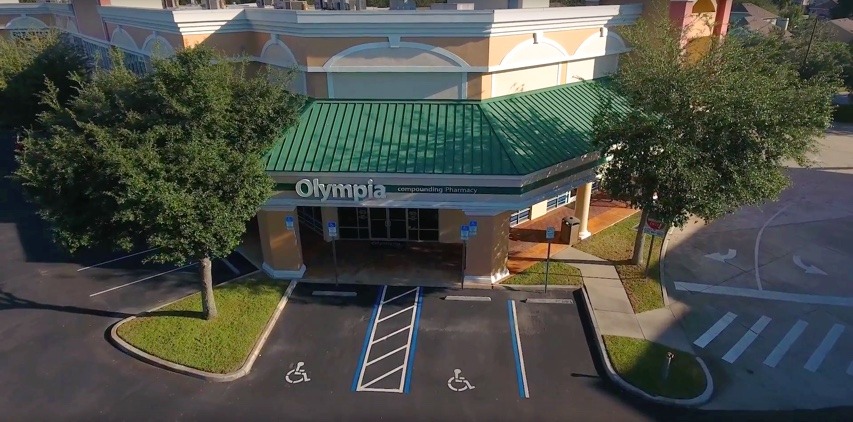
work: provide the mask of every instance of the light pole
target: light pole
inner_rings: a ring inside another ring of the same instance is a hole
[[[460,236],[462,240],[463,244],[463,259],[462,266],[463,272],[461,286],[464,291],[464,286],[465,272],[467,265],[467,242],[469,238],[470,232],[470,225],[462,225],[460,228]]]
[[[548,226],[546,229],[547,249],[546,256],[546,265],[545,272],[544,289],[544,293],[547,293],[549,273],[550,261],[551,247],[552,241],[555,236],[555,228],[552,226]]]
[[[334,272],[335,286],[338,287],[338,270],[336,254],[336,239],[338,236],[338,231],[336,223],[332,221],[327,223],[328,235],[330,237],[332,245],[332,251],[334,268]]]

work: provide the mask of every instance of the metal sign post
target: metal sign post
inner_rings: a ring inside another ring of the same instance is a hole
[[[460,229],[460,234],[463,244],[463,266],[462,289],[464,289],[465,270],[467,266],[467,242],[469,238],[470,232],[470,225],[463,225]]]
[[[336,239],[338,236],[338,231],[337,226],[335,222],[330,221],[327,225],[328,230],[328,234],[331,239],[332,245],[332,249],[334,268],[335,284],[337,288],[338,285],[338,268],[336,254]]]
[[[546,228],[547,249],[546,256],[545,281],[544,293],[547,293],[548,282],[550,262],[551,245],[553,240],[555,236],[555,229],[552,225]]]

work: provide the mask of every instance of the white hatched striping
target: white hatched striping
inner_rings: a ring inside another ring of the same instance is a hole
[[[365,353],[359,373],[356,385],[356,391],[375,392],[388,392],[403,393],[404,391],[412,341],[421,292],[420,288],[415,288],[387,299],[388,287],[384,285],[381,296]],[[404,352],[401,364],[393,369],[373,379],[367,379],[365,374],[368,367],[386,359],[398,359],[401,354],[400,352]],[[407,325],[381,337],[376,338],[377,328],[380,324],[391,324],[400,319],[396,319],[386,322],[392,318],[410,311],[411,315]],[[404,338],[396,339],[397,335],[405,332],[409,333],[405,340],[405,344],[379,356],[371,356],[373,346],[387,340],[400,341]],[[388,303],[404,298],[410,305],[387,315],[382,315],[385,307]],[[395,374],[399,372],[399,382],[395,388],[387,388],[371,387],[375,384]]]

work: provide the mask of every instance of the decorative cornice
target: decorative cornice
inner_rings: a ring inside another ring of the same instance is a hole
[[[420,11],[362,11],[358,12],[277,10],[267,9],[173,10],[156,10],[108,6],[97,8],[105,22],[185,35],[252,31],[304,37],[369,37],[386,38],[392,36],[417,37],[483,37],[623,25],[633,24],[642,12],[642,4],[563,8],[459,11],[434,10]]]

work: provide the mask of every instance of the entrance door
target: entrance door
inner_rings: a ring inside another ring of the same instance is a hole
[[[407,220],[406,209],[400,208],[388,208],[389,222],[388,226],[389,228],[389,238],[392,239],[403,240],[407,239]]]
[[[370,228],[370,237],[374,239],[389,239],[389,234],[388,210],[387,208],[369,208]]]

